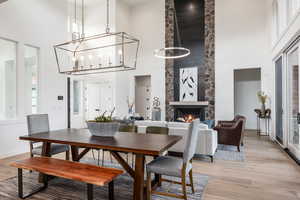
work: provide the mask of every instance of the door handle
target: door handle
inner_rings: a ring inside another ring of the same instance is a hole
[[[297,116],[297,123],[300,124],[300,113],[298,113]]]

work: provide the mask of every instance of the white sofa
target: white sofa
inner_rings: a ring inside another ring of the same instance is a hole
[[[136,121],[135,124],[138,128],[138,132],[141,133],[146,133],[146,129],[148,126],[167,127],[169,128],[169,135],[178,135],[183,137],[183,139],[181,140],[168,150],[174,152],[183,153],[185,147],[185,143],[186,143],[189,124],[187,123],[176,122],[156,121],[150,121],[146,120],[144,121]],[[217,133],[215,130],[209,129],[208,130],[208,126],[204,124],[200,124],[199,127],[199,132],[198,143],[196,153],[198,155],[203,155],[210,156],[212,161],[213,161],[213,157],[216,151],[218,143],[217,137]]]

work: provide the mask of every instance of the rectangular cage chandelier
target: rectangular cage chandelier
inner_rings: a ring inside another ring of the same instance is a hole
[[[84,17],[82,17],[82,33],[81,38],[79,33],[73,33],[73,37],[72,41],[56,45],[54,47],[55,54],[59,73],[70,75],[82,75],[113,72],[135,70],[137,62],[138,52],[140,41],[134,37],[124,32],[115,32],[117,33],[110,32],[109,23],[109,0],[107,0],[107,21],[106,32],[101,34],[85,37],[84,30]],[[84,0],[82,0],[82,16],[84,16]],[[75,1],[75,14],[76,12],[76,0]],[[75,18],[76,20],[76,13]]]

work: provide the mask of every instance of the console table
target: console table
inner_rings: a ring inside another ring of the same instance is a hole
[[[270,134],[270,127],[271,113],[271,109],[266,109],[264,113],[263,113],[261,109],[255,109],[254,111],[257,115],[257,134],[260,136],[269,136]],[[261,120],[264,120],[265,122],[265,129],[266,135],[262,135],[261,133],[261,129],[260,124],[261,124]]]

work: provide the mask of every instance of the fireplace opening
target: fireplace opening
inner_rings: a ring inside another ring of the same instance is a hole
[[[189,123],[193,121],[193,120],[199,118],[202,122],[205,118],[205,113],[204,108],[198,108],[200,107],[194,108],[182,108],[176,107],[178,108],[173,108],[175,109],[174,116],[175,121],[180,122],[185,122]]]

